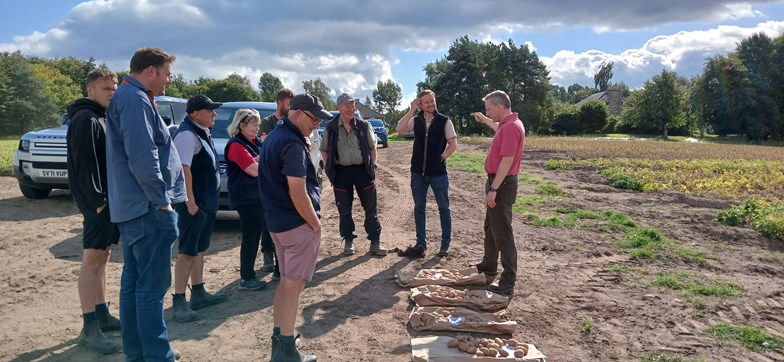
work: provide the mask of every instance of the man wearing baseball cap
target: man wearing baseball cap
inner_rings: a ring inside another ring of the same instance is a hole
[[[378,256],[384,256],[388,253],[380,244],[381,225],[378,218],[377,207],[377,191],[375,185],[376,153],[376,139],[373,130],[366,121],[356,115],[355,99],[344,92],[337,99],[339,113],[325,127],[324,138],[321,144],[322,158],[325,164],[325,172],[333,186],[336,205],[339,212],[340,235],[344,240],[344,255],[354,255],[353,240],[358,236],[354,233],[355,226],[352,216],[352,207],[355,188],[365,213],[364,228],[370,241],[369,253]]]
[[[205,290],[203,281],[204,255],[209,246],[217,212],[220,181],[217,153],[210,135],[215,122],[216,110],[222,103],[214,102],[206,96],[199,94],[188,99],[186,110],[187,114],[175,133],[173,139],[181,160],[184,175],[187,198],[186,202],[175,204],[174,207],[178,214],[178,227],[180,232],[177,262],[175,262],[173,308],[175,321],[186,322],[200,319],[199,314],[193,311],[226,301],[226,296],[222,294],[210,294]],[[186,302],[185,293],[189,278],[191,283],[191,297],[190,306]]]
[[[321,240],[320,207],[320,188],[316,170],[311,160],[306,139],[320,124],[320,120],[331,116],[324,108],[317,96],[300,93],[292,98],[289,112],[266,138],[260,154],[258,178],[262,202],[265,210],[265,219],[276,249],[281,278],[275,294],[273,307],[274,323],[272,339],[272,362],[293,361],[316,362],[316,356],[301,354],[295,342],[295,324],[299,306],[299,298],[306,282],[311,280],[314,273]]]

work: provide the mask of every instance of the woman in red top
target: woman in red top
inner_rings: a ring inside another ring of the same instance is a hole
[[[226,144],[225,153],[227,168],[229,200],[232,208],[236,209],[239,215],[242,234],[242,239],[240,251],[240,274],[239,290],[258,290],[266,287],[266,282],[259,280],[256,276],[254,265],[258,252],[260,239],[263,234],[267,234],[264,216],[264,210],[261,203],[258,181],[258,164],[261,141],[257,136],[260,124],[260,116],[257,110],[251,109],[238,109],[233,119],[227,130],[231,138]],[[269,246],[262,243],[262,251],[265,255],[269,252],[270,260],[274,252],[274,245],[270,240]]]

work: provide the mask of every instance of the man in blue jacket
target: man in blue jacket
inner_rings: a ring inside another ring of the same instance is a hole
[[[171,83],[172,67],[176,57],[158,48],[141,48],[136,51],[130,62],[130,70],[113,96],[107,111],[107,151],[109,204],[113,205],[110,219],[118,225],[123,246],[123,267],[120,296],[120,314],[124,353],[127,361],[175,361],[175,353],[171,348],[163,315],[163,300],[171,284],[171,268],[172,246],[178,235],[177,216],[171,205],[187,201],[180,160],[167,127],[157,110],[154,96],[165,94],[165,87]]]

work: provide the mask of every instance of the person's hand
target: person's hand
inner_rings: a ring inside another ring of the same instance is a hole
[[[260,160],[260,155],[257,155],[254,159],[256,162],[257,164]]]
[[[173,209],[171,205],[172,204],[167,204],[167,205],[161,208],[160,209],[160,210],[169,211],[173,211]]]
[[[199,210],[198,206],[195,201],[190,201],[190,200],[186,202],[186,204],[188,211],[191,216],[195,215],[198,211]]]
[[[317,221],[317,224],[313,225],[308,225],[310,226],[314,233],[320,233],[321,229],[321,226],[320,221]]]
[[[418,98],[416,98],[411,102],[410,107],[410,111],[416,111],[420,104],[421,104],[421,100]]]
[[[486,204],[488,208],[494,208],[496,205],[496,200],[495,202],[496,194],[497,194],[495,191],[491,191],[486,194]]]
[[[485,123],[490,119],[480,112],[474,112],[469,115],[474,118],[477,122],[481,123]]]
[[[98,214],[99,214],[104,210],[107,205],[108,204],[105,204],[101,206],[96,209]]]

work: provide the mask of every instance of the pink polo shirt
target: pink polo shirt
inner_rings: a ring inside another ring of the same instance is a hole
[[[510,115],[501,121],[497,129],[485,162],[485,171],[489,174],[496,174],[500,163],[503,156],[513,156],[513,162],[506,176],[518,175],[519,174],[525,139],[525,130],[523,124],[518,118],[518,113],[515,112]]]

